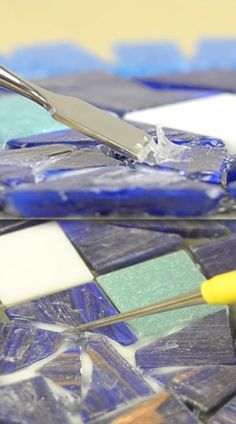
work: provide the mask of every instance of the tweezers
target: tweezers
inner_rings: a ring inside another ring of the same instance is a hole
[[[39,105],[48,111],[54,119],[89,136],[103,143],[129,157],[137,161],[143,162],[147,157],[153,144],[153,140],[151,136],[147,134],[142,130],[135,127],[109,113],[102,110],[88,103],[81,99],[69,96],[60,95],[44,89],[33,83],[23,79],[2,66],[0,66],[0,86],[26,97]]]

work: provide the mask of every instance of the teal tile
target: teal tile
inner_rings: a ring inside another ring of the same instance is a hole
[[[179,294],[196,289],[205,278],[201,273],[185,251],[180,251],[166,255],[98,277],[97,279],[100,285],[121,313],[136,308],[160,301]],[[221,308],[203,305],[164,313],[157,315],[135,319],[130,321],[130,325],[139,336],[146,336],[155,334],[162,336],[182,326],[193,319],[197,319],[221,309]]]
[[[0,145],[2,145],[10,139],[15,138],[24,137],[37,134],[60,130],[67,128],[67,127],[54,120],[46,110],[27,99],[16,95],[0,96],[0,122],[4,123],[0,129]]]

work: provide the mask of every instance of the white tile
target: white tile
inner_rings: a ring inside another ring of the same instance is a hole
[[[55,222],[48,222],[0,236],[0,301],[5,305],[9,305],[67,289],[93,280],[93,276],[85,263],[66,236],[60,226]]]
[[[134,112],[126,114],[125,118],[129,120],[156,125],[157,124],[168,127],[197,133],[223,139],[230,153],[236,153],[236,94],[220,94],[203,98],[167,105]]]

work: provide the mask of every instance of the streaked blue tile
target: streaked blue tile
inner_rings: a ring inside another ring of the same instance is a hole
[[[211,417],[208,421],[208,424],[234,424],[236,420],[236,396],[235,396],[225,404],[222,408],[217,411],[215,415]]]

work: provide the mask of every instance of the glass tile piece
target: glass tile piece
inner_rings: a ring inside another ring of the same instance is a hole
[[[160,171],[153,169],[131,169],[127,167],[113,167],[98,169],[75,171],[69,176],[37,184],[29,184],[6,191],[3,198],[6,210],[16,212],[21,216],[34,217],[58,217],[72,215],[94,216],[112,214],[144,216],[142,214],[180,216],[199,216],[215,211],[225,193],[222,189],[211,184],[188,180],[174,172]]]
[[[5,281],[0,286],[0,299],[5,306],[13,305],[53,293],[77,286],[93,280],[93,275],[83,260],[70,242],[57,222],[48,222],[3,235],[0,238],[1,261],[0,274],[0,281]]]
[[[71,392],[76,396],[81,397],[81,350],[79,347],[75,347],[69,349],[58,355],[53,359],[45,364],[44,366],[39,369],[39,372],[42,376],[54,381],[54,383]]]
[[[145,83],[153,88],[157,87],[168,88],[196,89],[201,90],[207,89],[208,90],[214,90],[226,92],[236,92],[236,71],[228,69],[210,69],[212,70],[198,71],[194,71],[183,73],[172,73],[164,75],[158,75],[148,76],[143,79]]]
[[[228,161],[227,170],[227,183],[229,184],[234,181],[236,181],[236,155],[232,155],[229,159]]]
[[[159,105],[159,94],[153,90],[134,80],[130,79],[120,78],[119,76],[100,71],[87,73],[58,76],[44,79],[37,82],[43,87],[59,94],[71,95],[76,97],[80,97],[84,100],[89,102],[103,109],[113,111],[121,115],[129,111],[136,110],[148,107]]]
[[[189,248],[196,260],[200,265],[207,277],[209,277],[236,269],[236,235],[231,235],[231,236],[223,238],[225,239],[211,241],[203,244],[190,245]]]
[[[188,368],[175,372],[169,372],[165,374],[159,374],[158,369],[151,370],[148,374],[158,381],[167,384],[167,386],[179,395],[186,403],[203,412],[207,412],[216,407],[231,396],[236,392],[236,366],[201,366],[194,368]]]
[[[74,326],[117,314],[117,310],[112,305],[97,285],[96,283],[92,282],[87,284],[81,285],[72,289],[54,294],[26,303],[9,308],[6,311],[7,316],[12,320],[22,321],[35,321],[52,324],[61,324],[70,326]],[[135,342],[137,338],[125,322],[115,324],[99,328],[93,331],[104,335],[122,344],[127,345]]]
[[[0,163],[0,184],[1,184],[6,187],[12,187],[25,183],[34,183],[34,176],[32,170],[33,169],[28,166],[9,165],[5,165]]]
[[[122,226],[124,227],[139,228],[147,230],[167,233],[178,234],[185,238],[214,238],[221,237],[229,233],[227,226],[227,221],[223,223],[215,220],[212,221],[208,220],[175,220],[153,220],[123,221],[112,221],[116,225]],[[235,232],[236,230],[236,220],[235,222]]]
[[[153,391],[140,374],[137,373],[115,350],[104,337],[89,338],[86,344],[85,350],[87,354],[92,362],[92,373],[88,390],[86,395],[80,407],[80,414],[85,422],[102,416],[106,413],[114,410],[120,406],[125,406],[131,402],[138,401],[145,397],[153,394]]]
[[[215,415],[211,417],[208,421],[208,424],[234,424],[236,420],[236,396],[235,396],[225,404],[222,408],[217,411]]]
[[[164,300],[170,297],[198,288],[200,283],[205,279],[188,255],[183,251],[179,251],[138,264],[98,277],[97,280],[108,296],[120,312],[124,312]],[[196,307],[173,311],[162,314],[139,318],[130,321],[130,325],[140,337],[155,334],[159,337],[192,320],[201,317],[219,309],[205,305],[201,305]]]
[[[13,51],[6,64],[11,69],[25,77],[30,78],[36,78],[47,77],[53,75],[70,74],[76,72],[84,72],[99,69],[105,69],[109,66],[104,61],[87,50],[78,45],[74,45],[73,43],[64,42],[58,43],[44,44],[32,47],[28,46],[19,48]]]
[[[9,140],[6,144],[7,147],[13,149],[26,148],[30,147],[43,146],[50,144],[56,144],[71,145],[75,146],[79,148],[88,148],[99,145],[99,143],[87,136],[83,134],[76,130],[70,129],[66,129],[57,131],[39,134],[21,138],[16,138]]]
[[[0,145],[14,138],[19,138],[37,134],[66,129],[67,127],[53,119],[47,111],[33,102],[21,96],[12,95],[0,96],[0,121],[5,123],[1,125],[0,134]]]
[[[8,374],[42,359],[49,356],[57,350],[63,341],[65,336],[59,333],[53,332],[13,323],[0,323],[0,337],[1,341],[0,350],[0,375]]]
[[[40,224],[41,221],[37,221],[29,220],[31,221],[25,220],[7,220],[3,219],[5,220],[0,220],[0,235],[1,235],[12,232],[17,231],[21,229],[35,225]]]
[[[54,395],[46,380],[40,377],[35,377],[35,378],[3,386],[0,386],[0,422],[6,424],[43,424],[41,423],[50,424],[71,424],[69,417],[58,397]]]
[[[122,413],[118,411],[117,415],[112,420],[112,416],[108,418],[104,417],[103,420],[104,424],[149,424],[199,424],[198,420],[173,394],[167,391],[162,391],[156,395],[139,403],[135,406]]]
[[[108,224],[97,224],[74,221],[62,221],[60,224],[67,235],[74,245],[81,253],[86,260],[98,274],[110,272],[120,268],[134,264],[173,250],[181,246],[183,239],[175,234],[168,234],[144,230],[136,228],[125,228],[117,226],[113,226]]]
[[[233,199],[236,199],[236,181],[232,182],[228,185],[228,191],[230,195]]]
[[[136,359],[137,365],[143,368],[149,368],[172,366],[195,366],[217,364],[236,364],[236,356],[227,316],[226,311],[222,310],[214,314],[209,315],[198,320],[194,321],[181,330],[174,333],[140,349],[136,353]]]

